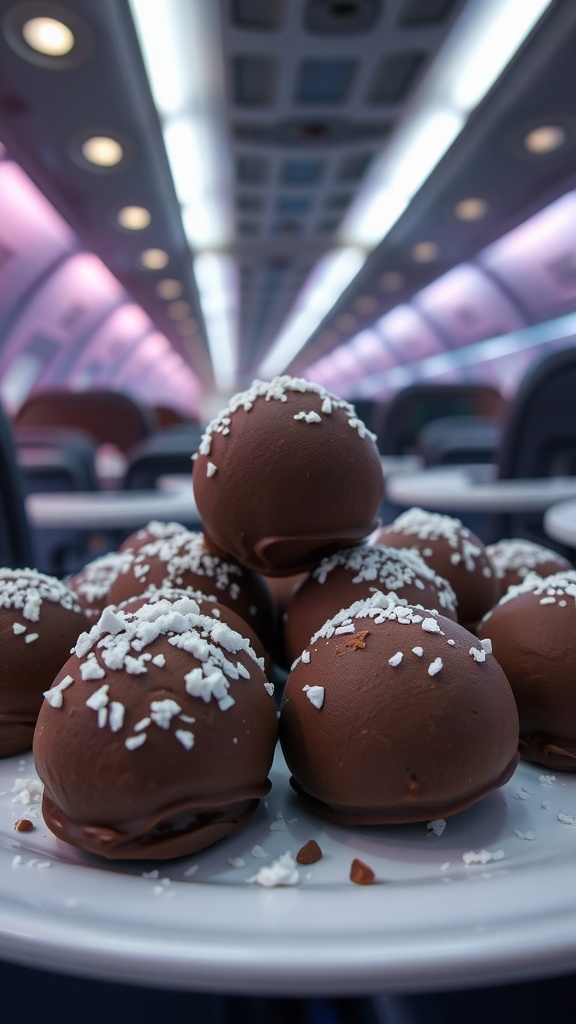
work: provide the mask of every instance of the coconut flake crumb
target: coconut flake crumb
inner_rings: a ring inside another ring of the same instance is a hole
[[[441,671],[443,667],[443,663],[441,658],[437,657],[431,663],[428,668],[428,675],[433,677],[437,675]]]
[[[260,885],[264,887],[287,886],[292,886],[297,884],[299,880],[299,875],[293,855],[289,851],[281,855],[281,856],[271,864],[261,867],[255,875],[247,879],[248,883]]]
[[[246,861],[241,857],[229,857],[228,860],[228,864],[232,867],[236,869],[240,869],[246,867]]]
[[[251,855],[258,859],[268,859],[269,855],[264,849],[261,845],[257,844],[251,850]]]
[[[147,736],[146,732],[140,732],[139,734],[128,737],[125,741],[125,745],[128,750],[133,750],[141,746],[146,742]]]
[[[216,465],[212,462],[208,461],[206,469],[206,474],[209,478],[215,475],[217,471]]]
[[[195,738],[193,733],[187,730],[177,729],[175,732],[176,739],[180,742],[185,749],[190,750],[194,745]]]
[[[431,633],[442,634],[442,631],[436,619],[428,617],[423,619],[421,626],[423,631]]]
[[[12,788],[11,792],[16,794],[12,801],[14,803],[18,802],[27,805],[41,802],[43,790],[43,783],[36,777],[21,779],[16,779]]]
[[[315,708],[320,709],[323,705],[325,692],[324,687],[315,685],[317,686],[309,686],[304,688],[307,697],[310,702]]]
[[[563,823],[570,825],[576,825],[576,816],[564,810],[561,810],[558,815],[558,820]]]
[[[398,650],[392,657],[387,660],[389,664],[394,667],[398,666],[403,660],[403,653]]]
[[[478,851],[471,850],[462,854],[462,859],[466,865],[479,864],[485,864],[491,861],[497,861],[504,858],[504,851],[500,849],[492,852],[485,849]]]
[[[52,707],[57,708],[61,708],[63,705],[63,693],[74,681],[72,675],[67,675],[57,684],[52,686],[50,690],[44,692],[43,696]]]
[[[541,785],[549,789],[556,780],[556,776],[552,775],[540,775],[538,780]]]
[[[418,657],[422,657],[424,653],[423,648],[420,646],[416,646],[412,648],[412,653],[413,653]]]
[[[427,823],[427,829],[429,830],[429,834],[433,834],[437,836],[441,836],[446,826],[446,819],[437,819],[431,821]]]
[[[270,825],[270,831],[288,831],[288,826],[281,812],[278,812],[274,821]]]
[[[534,832],[532,831],[523,832],[515,828],[515,833],[517,837],[523,840],[535,840],[536,836]]]

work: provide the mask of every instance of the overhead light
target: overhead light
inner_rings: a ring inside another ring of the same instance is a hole
[[[169,301],[179,298],[183,292],[183,285],[177,279],[169,278],[164,278],[156,284],[156,292],[160,298]]]
[[[549,153],[559,148],[565,143],[567,135],[566,131],[561,125],[543,125],[528,132],[524,138],[524,145],[527,151],[537,155]]]
[[[160,116],[166,149],[178,199],[183,209],[184,228],[192,250],[199,251],[206,248],[225,248],[232,243],[234,236],[234,221],[232,201],[232,179],[226,130],[224,71],[216,65],[214,40],[220,32],[218,4],[182,3],[178,0],[166,0],[160,5],[154,0],[129,0],[156,106]]]
[[[349,284],[358,273],[366,258],[366,252],[357,247],[346,247],[329,253],[316,265],[298,297],[294,311],[287,321],[270,352],[259,368],[259,372],[265,376],[274,376],[283,371],[297,354]]]
[[[175,300],[170,302],[166,310],[170,318],[176,320],[186,320],[190,314],[190,307],[189,303],[183,300]]]
[[[20,0],[20,2],[2,6],[7,8],[2,14],[2,29],[7,42],[20,57],[37,66],[60,71],[81,65],[86,61],[94,49],[95,39],[90,25],[74,12],[48,0]]]
[[[158,248],[149,248],[141,252],[139,259],[141,266],[148,270],[160,270],[165,268],[169,261],[169,255],[165,250]]]
[[[411,257],[415,262],[422,263],[434,262],[438,258],[439,252],[439,247],[435,242],[429,241],[422,241],[415,244],[411,250]]]
[[[552,0],[469,0],[420,85],[411,105],[410,119],[400,123],[380,157],[374,161],[365,182],[342,224],[339,237],[343,243],[375,246],[385,237],[460,133],[474,107],[482,100]]]
[[[460,220],[470,222],[482,219],[488,213],[488,204],[485,199],[477,197],[471,197],[459,201],[454,208],[454,215]]]
[[[118,212],[116,218],[119,225],[126,230],[131,231],[136,231],[143,230],[150,225],[152,217],[150,212],[146,207],[135,205],[128,205],[121,208]]]
[[[26,21],[22,28],[22,35],[27,44],[38,53],[57,57],[67,55],[72,49],[75,42],[73,33],[67,25],[62,22],[51,17],[33,17]]]
[[[87,162],[102,168],[109,168],[117,166],[123,159],[124,155],[124,151],[123,147],[118,140],[110,136],[98,135],[86,139],[80,147],[82,155]]]
[[[215,382],[218,391],[225,392],[235,384],[237,368],[237,301],[238,287],[236,263],[229,257],[211,252],[203,252],[194,258],[194,269],[205,326]]]
[[[396,271],[387,271],[381,275],[378,283],[381,290],[387,293],[393,293],[399,291],[404,286],[405,282],[404,275]]]

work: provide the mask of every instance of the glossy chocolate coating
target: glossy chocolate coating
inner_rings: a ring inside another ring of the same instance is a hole
[[[74,653],[60,671],[41,708],[34,740],[34,755],[37,771],[44,784],[43,814],[48,827],[61,839],[84,850],[112,859],[170,858],[197,851],[241,826],[271,787],[268,779],[277,733],[276,711],[271,687],[247,640],[213,617],[202,614],[193,599],[184,595],[180,600],[144,605],[133,613],[108,608],[89,634],[80,637]]]
[[[455,595],[449,583],[434,572],[417,551],[365,544],[338,552],[323,560],[296,591],[288,607],[284,630],[284,645],[289,664],[297,657],[317,630],[337,612],[358,600],[367,599],[376,588],[386,593],[391,591],[409,603],[419,603],[429,608],[434,608],[455,620],[457,616]]]
[[[280,711],[280,742],[298,794],[308,808],[338,825],[393,824],[445,817],[466,808],[509,779],[517,765],[518,717],[512,692],[502,669],[470,632],[451,620],[414,606],[399,606],[379,593],[367,602],[361,602],[336,617],[313,638],[288,678]]]
[[[0,757],[8,756],[31,749],[34,729],[43,700],[43,692],[49,688],[56,674],[66,660],[78,636],[88,625],[88,621],[75,596],[60,580],[29,569],[15,570],[1,569],[0,577]]]
[[[458,604],[458,622],[472,629],[477,622],[498,600],[499,588],[492,565],[487,555],[484,543],[457,518],[428,511],[418,508],[412,508],[401,514],[390,524],[381,528],[374,539],[379,543],[399,547],[414,546],[436,572],[450,582],[456,595]]]
[[[229,553],[244,565],[265,575],[278,576],[295,574],[311,567],[329,552],[357,543],[375,529],[383,492],[383,477],[379,454],[373,436],[356,417],[353,407],[317,386],[301,380],[284,377],[267,384],[255,381],[250,390],[234,397],[229,406],[208,426],[193,465],[194,496],[208,537],[216,549]]]
[[[542,579],[532,576],[519,585],[510,589],[478,626],[478,637],[491,638],[494,655],[508,677],[518,708],[520,724],[520,752],[522,757],[554,769],[576,770],[576,571],[572,570]]]

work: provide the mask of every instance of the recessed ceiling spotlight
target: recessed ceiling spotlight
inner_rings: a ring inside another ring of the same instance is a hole
[[[179,298],[183,292],[183,286],[179,280],[171,278],[164,278],[157,283],[156,292],[159,297],[165,300],[170,301]]]
[[[102,168],[109,168],[117,166],[122,160],[124,156],[124,149],[118,140],[110,136],[98,135],[87,138],[80,147],[83,158],[89,163]]]
[[[158,248],[150,248],[141,252],[139,259],[141,266],[148,270],[160,270],[165,268],[169,261],[169,255],[165,250]]]
[[[347,313],[343,313],[336,318],[335,323],[335,328],[342,333],[348,333],[354,331],[358,325],[357,317],[352,314]]]
[[[94,46],[94,37],[87,23],[73,12],[47,0],[26,0],[11,6],[2,19],[2,27],[6,40],[19,56],[34,64],[47,68],[60,70],[76,66],[84,62],[92,51]]]
[[[414,245],[411,250],[411,256],[414,261],[420,263],[426,263],[435,261],[438,257],[439,253],[439,247],[435,242],[429,241],[422,241]]]
[[[471,197],[459,201],[454,208],[454,214],[457,219],[470,222],[479,220],[486,216],[488,209],[488,203],[485,199],[478,197]]]
[[[182,321],[186,320],[189,316],[191,311],[189,303],[184,300],[175,300],[170,302],[167,309],[168,316],[172,319]]]
[[[68,26],[55,18],[47,17],[33,17],[26,21],[22,28],[22,34],[25,41],[30,47],[39,53],[56,57],[63,56],[71,51],[75,43],[74,34]]]
[[[361,315],[369,315],[374,312],[378,306],[378,302],[374,295],[362,295],[357,297],[353,304],[355,311]]]
[[[143,230],[150,225],[152,217],[150,212],[147,208],[137,205],[128,205],[121,208],[116,215],[116,219],[119,226],[128,231],[136,231]]]
[[[194,337],[197,333],[198,327],[196,320],[190,318],[178,322],[175,326],[176,331],[180,336],[188,338]]]
[[[404,275],[396,271],[389,271],[382,274],[379,280],[379,286],[382,291],[389,293],[393,293],[398,291],[403,287],[405,282]]]
[[[524,146],[528,152],[539,155],[548,153],[558,149],[565,143],[567,135],[565,128],[557,124],[551,124],[549,125],[543,125],[532,130],[524,137]]]

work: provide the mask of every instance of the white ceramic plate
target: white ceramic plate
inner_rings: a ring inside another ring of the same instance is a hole
[[[284,761],[277,754],[269,797],[245,829],[198,855],[172,862],[114,865],[86,857],[54,839],[43,824],[37,804],[24,804],[15,786],[35,777],[32,756],[0,760],[0,959],[90,977],[201,991],[272,995],[364,994],[389,991],[404,992],[517,980],[561,973],[576,968],[576,828],[576,778],[566,774],[547,777],[543,768],[522,764],[507,786],[448,821],[440,836],[425,824],[361,829],[335,828],[305,813],[290,788]],[[317,840],[325,856],[317,863],[301,869],[295,886],[267,888],[247,880],[288,850],[294,855],[310,837]],[[376,884],[360,887],[349,881],[350,862],[357,856],[376,872]],[[22,816],[35,822],[32,832],[16,832],[13,823]],[[486,862],[466,863],[471,850]]]

